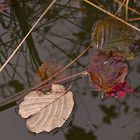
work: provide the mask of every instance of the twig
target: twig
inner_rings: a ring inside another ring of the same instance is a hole
[[[38,85],[35,87],[34,86],[34,90],[36,88],[38,88],[44,85],[54,78],[55,77],[61,73],[70,66],[74,63],[76,62],[74,61],[76,61],[88,50],[91,46],[91,44],[89,44],[89,46],[83,51],[72,61],[61,69],[57,72],[54,74],[49,78],[42,83]]]
[[[63,82],[67,80],[75,78],[79,76],[86,75],[89,73],[87,71],[83,71],[78,73],[77,73],[64,78],[54,81],[52,83],[42,86],[36,89],[39,90],[40,90],[49,86],[53,84],[55,84]],[[35,89],[34,88],[34,90],[35,90]]]
[[[116,16],[105,10],[94,4],[87,0],[84,0],[85,2],[98,9],[103,12],[116,19],[130,27],[140,32],[140,29],[131,24]]]
[[[41,87],[41,86],[45,86],[46,82],[47,84],[48,82],[49,81],[62,72],[67,68],[70,66],[84,54],[91,46],[91,43],[87,48],[78,55],[75,59],[60,70],[49,78],[42,83],[28,90],[23,91],[18,93],[17,94],[12,96],[13,97],[6,98],[5,101],[4,101],[0,103],[0,107],[1,107],[14,102],[25,96],[25,95],[31,91]]]
[[[26,94],[33,90],[40,90],[44,88],[48,88],[53,84],[57,84],[65,81],[71,79],[76,78],[76,77],[84,75],[86,73],[87,75],[87,71],[84,71],[77,73],[73,75],[60,79],[51,83],[46,85],[39,88],[34,88],[25,92],[16,93],[18,94],[16,95],[15,95],[6,99],[4,99],[6,100],[0,103],[0,107],[2,107],[6,105],[14,102],[25,96]]]
[[[56,1],[57,0],[53,0],[50,4],[42,14],[39,18],[34,24],[27,34],[26,35],[22,40],[19,45],[18,45],[14,51],[2,66],[1,65],[0,72],[1,72],[12,58],[16,53],[19,49],[23,43],[33,30],[40,21],[49,10],[54,4]]]

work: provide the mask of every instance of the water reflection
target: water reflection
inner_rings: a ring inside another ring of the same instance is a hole
[[[116,106],[114,105],[110,105],[112,106],[108,107],[104,105],[100,105],[101,110],[103,111],[105,115],[103,117],[103,122],[109,124],[111,124],[111,120],[117,117],[118,115],[118,113],[116,111]]]
[[[96,140],[97,138],[92,131],[88,132],[87,132],[82,128],[72,125],[69,129],[67,133],[68,134],[65,134],[66,139],[69,140],[74,140],[78,139],[83,140],[87,139],[88,140]]]
[[[87,45],[90,41],[90,34],[92,26],[97,20],[102,19],[105,15],[80,1],[68,0],[61,0],[56,3],[52,9],[39,24],[20,49],[15,56],[6,67],[4,71],[0,75],[0,101],[3,101],[19,92],[34,86],[33,79],[38,67],[44,62],[52,60],[63,66],[76,57]],[[4,139],[38,139],[43,140],[47,139],[51,140],[66,139],[70,140],[79,139],[90,139],[94,140],[98,139],[102,140],[111,139],[118,139],[122,140],[139,139],[140,122],[139,119],[140,112],[139,103],[140,98],[139,93],[140,92],[139,85],[140,81],[139,74],[139,55],[135,61],[131,62],[130,66],[135,68],[131,70],[128,77],[131,81],[132,86],[136,89],[136,94],[132,95],[120,102],[113,99],[109,99],[102,102],[97,93],[91,89],[88,79],[80,79],[72,82],[75,99],[77,108],[75,109],[74,116],[72,123],[68,128],[63,128],[68,132],[63,134],[62,131],[58,131],[55,135],[51,136],[45,133],[35,136],[31,135],[26,129],[22,121],[14,111],[16,107],[10,107],[16,104],[14,103],[10,104],[7,106],[0,108],[1,113],[0,116],[0,132],[2,133],[1,137]],[[0,31],[1,29],[0,37],[0,64],[2,65],[24,36],[28,31],[33,23],[40,15],[46,6],[49,4],[50,0],[46,4],[46,0],[38,1],[40,0],[32,1],[20,1],[14,0],[14,3],[9,8],[1,12],[0,17]],[[70,75],[79,71],[82,71],[87,66],[90,59],[94,52],[91,48],[79,61],[77,61],[74,65],[67,70]],[[118,7],[114,3],[113,5],[103,1],[103,5],[108,7],[111,10],[116,11]],[[130,4],[133,8],[138,6]],[[101,0],[97,2],[101,2]]]
[[[139,140],[140,138],[140,132],[137,132],[134,136],[132,140]]]

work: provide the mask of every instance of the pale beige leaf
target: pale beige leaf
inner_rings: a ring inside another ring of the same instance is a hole
[[[37,133],[39,133],[45,131],[49,132],[55,128],[60,127],[61,127],[68,118],[72,111],[74,104],[73,97],[73,93],[69,91],[67,92],[63,85],[53,84],[52,87],[52,92],[51,92],[47,94],[40,93],[42,92],[34,91],[30,92],[26,97],[25,95],[24,101],[20,104],[19,109],[19,113],[23,118],[27,118],[27,122],[26,123],[30,131]]]

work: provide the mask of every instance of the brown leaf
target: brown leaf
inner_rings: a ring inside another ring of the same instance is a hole
[[[62,68],[62,66],[57,63],[53,61],[48,61],[44,62],[40,67],[39,66],[34,76],[33,80],[35,84],[38,84],[52,76],[54,74]],[[59,79],[66,76],[68,74],[66,72],[62,72],[64,73],[60,75],[56,77],[55,76],[55,80],[58,78]]]

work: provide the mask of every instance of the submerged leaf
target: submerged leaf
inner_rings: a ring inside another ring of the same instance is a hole
[[[32,91],[27,95],[24,97],[24,101],[19,105],[19,116],[20,114],[23,118],[27,118],[27,120],[26,124],[31,132],[39,133],[45,131],[49,132],[54,129],[58,127],[61,127],[71,114],[74,105],[73,96],[73,95],[71,91],[67,91],[63,85],[53,84],[52,87],[52,91],[45,94],[39,91]]]
[[[35,74],[34,79],[34,83],[37,84],[38,84],[52,76],[52,75],[61,69],[61,66],[57,63],[53,61],[46,61],[48,62],[44,62],[40,67],[39,66]],[[67,74],[66,73],[65,71],[64,73],[60,75],[58,77],[54,77],[57,78],[55,79],[63,77]]]
[[[134,43],[134,33],[133,29],[130,28],[122,23],[111,18],[106,19],[102,20],[101,20],[96,23],[93,27],[93,31],[91,35],[91,39],[93,47],[98,48],[96,49],[104,51],[111,50],[115,51],[117,52],[121,54],[121,55],[125,55],[127,59],[132,59],[133,57],[133,53],[129,54],[131,50],[130,50],[129,46],[133,43]]]

